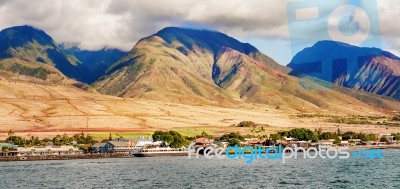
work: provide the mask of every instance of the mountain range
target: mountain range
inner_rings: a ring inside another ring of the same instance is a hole
[[[77,48],[66,48],[62,45],[57,44],[50,36],[43,31],[29,26],[18,26],[5,29],[0,32],[0,70],[9,77],[17,75],[23,75],[49,81],[49,82],[62,83],[70,79],[89,84],[99,78],[109,66],[123,56],[125,52],[115,49],[104,49],[97,51],[82,51]]]
[[[96,51],[86,51],[75,47],[69,48],[57,43],[43,31],[29,26],[18,26],[1,30],[0,35],[0,76],[7,79],[26,77],[55,84],[70,84],[74,86],[87,86],[103,94],[127,98],[137,98],[199,105],[206,104],[222,106],[233,106],[242,103],[264,104],[298,111],[320,109],[338,112],[342,111],[355,113],[359,110],[349,108],[349,103],[353,106],[367,109],[380,108],[391,109],[396,102],[390,99],[400,100],[399,58],[387,52],[374,48],[361,48],[338,42],[322,41],[298,53],[287,67],[282,66],[250,44],[241,42],[220,32],[172,27],[165,28],[150,36],[143,38],[128,52],[115,49],[103,49]],[[312,76],[304,79],[303,75]]]
[[[331,41],[320,41],[311,47],[304,49],[296,55],[288,65],[292,70],[291,74],[300,77],[305,76],[311,76],[345,87],[368,92],[374,94],[386,96],[400,100],[400,58],[386,51],[376,48],[363,48],[339,42]]]

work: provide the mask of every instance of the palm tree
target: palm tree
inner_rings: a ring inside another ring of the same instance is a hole
[[[14,135],[14,133],[11,128],[8,132],[8,135],[9,137]]]
[[[253,136],[255,136],[255,132],[256,132],[254,125],[252,130],[251,130],[253,134]]]
[[[62,142],[64,145],[70,142],[70,138],[65,132],[62,137]]]
[[[112,141],[112,134],[110,132],[109,137],[109,139],[107,140]]]
[[[14,139],[13,135],[14,137],[14,133],[11,128],[8,132],[8,138],[10,143],[13,143],[13,137]]]

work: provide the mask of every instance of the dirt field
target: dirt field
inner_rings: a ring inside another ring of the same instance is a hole
[[[12,129],[17,135],[47,137],[65,133],[70,134],[83,132],[92,134],[96,136],[105,136],[110,133],[130,134],[134,135],[139,133],[148,134],[156,130],[177,130],[188,135],[194,135],[205,131],[216,135],[230,132],[251,133],[251,128],[240,128],[231,126],[242,121],[252,121],[259,124],[263,124],[264,130],[257,134],[266,134],[297,127],[313,128],[321,128],[327,131],[336,131],[338,127],[343,131],[349,130],[376,133],[389,133],[400,132],[400,127],[389,126],[336,124],[323,121],[323,118],[298,118],[297,116],[300,112],[283,107],[279,109],[266,105],[240,104],[236,107],[226,108],[207,106],[197,106],[139,99],[126,99],[87,92],[74,88],[62,86],[49,86],[10,82],[2,80],[0,84],[0,139],[4,139],[7,135],[8,130]],[[386,115],[378,111],[370,112],[374,115]]]

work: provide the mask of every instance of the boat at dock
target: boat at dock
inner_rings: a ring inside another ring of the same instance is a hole
[[[149,148],[145,148],[141,147],[143,148],[136,148],[132,149],[132,155],[136,157],[149,157],[168,156],[187,156],[188,154],[188,152],[186,148],[177,148],[163,147]]]

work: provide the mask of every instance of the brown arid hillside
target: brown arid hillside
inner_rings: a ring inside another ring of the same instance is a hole
[[[109,68],[105,75],[93,85],[100,93],[127,98],[136,98],[197,105],[206,104],[221,107],[231,107],[239,103],[254,103],[277,107],[287,108],[291,110],[317,110],[322,109],[333,113],[345,112],[355,114],[368,108],[368,104],[390,110],[393,102],[389,100],[382,102],[381,98],[373,95],[366,95],[374,100],[362,98],[356,99],[348,93],[342,93],[339,87],[327,87],[314,79],[301,79],[288,75],[289,69],[280,65],[273,60],[260,52],[250,44],[242,43],[224,34],[212,31],[175,28],[166,28],[151,36],[140,40],[127,55]]]
[[[234,104],[249,99],[257,100],[252,97],[261,82],[266,82],[265,79],[272,78],[269,82],[271,84],[277,82],[281,73],[287,73],[289,69],[280,65],[270,58],[264,55],[255,48],[249,44],[242,43],[224,34],[211,31],[176,28],[165,28],[156,34],[140,40],[126,56],[110,67],[105,76],[94,84],[100,93],[124,97],[131,97],[149,99],[160,99],[172,102],[197,104],[206,103],[216,104],[221,106]],[[250,73],[254,70],[261,70],[256,73]],[[231,90],[226,90],[229,84]],[[266,74],[265,78],[259,74]],[[253,82],[253,76],[257,81]]]
[[[238,103],[229,107],[221,107],[210,105],[191,105],[143,99],[114,97],[81,90],[73,87],[60,85],[55,86],[12,81],[1,79],[0,84],[0,138],[5,138],[9,129],[20,135],[29,136],[51,136],[64,133],[70,134],[80,132],[96,134],[101,133],[105,134],[112,133],[148,133],[157,130],[165,130],[192,131],[187,134],[198,134],[202,131],[206,131],[212,134],[220,134],[235,131],[243,133],[251,133],[250,129],[231,126],[245,120],[252,121],[265,126],[265,134],[295,127],[316,128],[322,128],[326,130],[335,131],[339,125],[342,131],[351,130],[380,133],[385,132],[398,132],[398,126],[385,126],[373,124],[359,124],[355,125],[349,124],[333,123],[327,120],[335,117],[329,116],[351,116],[358,115],[378,117],[382,119],[389,119],[392,113],[363,103],[351,97],[347,99],[351,106],[346,101],[336,101],[334,96],[329,96],[331,102],[326,104],[342,111],[329,111],[325,109],[311,106],[300,110],[294,109],[292,105],[277,107],[263,104]],[[380,102],[389,104],[398,111],[400,103],[384,99]]]

